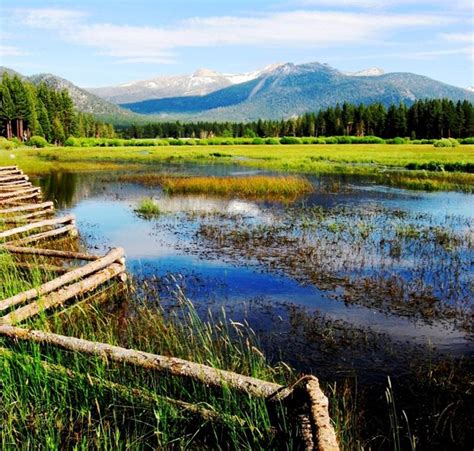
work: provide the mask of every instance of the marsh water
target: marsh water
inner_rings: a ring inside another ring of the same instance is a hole
[[[430,193],[383,187],[366,181],[344,177],[309,177],[315,188],[314,193],[289,202],[165,194],[159,187],[121,181],[121,175],[131,175],[126,170],[107,173],[53,173],[39,180],[47,197],[55,201],[61,211],[75,214],[84,245],[92,251],[101,252],[112,246],[123,246],[126,251],[128,268],[136,278],[153,280],[164,303],[178,283],[202,314],[224,310],[228,319],[249,323],[272,361],[284,360],[302,371],[338,377],[356,374],[360,377],[390,374],[397,368],[401,368],[416,355],[424,355],[428,352],[473,357],[472,324],[472,283],[474,200],[473,195],[451,192]],[[232,176],[245,177],[260,172],[234,165],[162,165],[153,167],[153,173]],[[143,218],[135,210],[142,198],[155,198],[162,213],[154,218]]]

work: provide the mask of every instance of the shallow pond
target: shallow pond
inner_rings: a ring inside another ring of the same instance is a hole
[[[427,349],[457,355],[474,355],[474,348],[469,324],[472,305],[472,227],[474,223],[474,196],[458,193],[428,193],[388,188],[345,177],[311,177],[315,192],[290,204],[239,199],[221,199],[203,196],[167,196],[160,188],[120,182],[120,172],[81,174],[54,173],[40,180],[46,196],[56,202],[60,211],[75,213],[84,244],[92,251],[101,251],[112,246],[122,246],[126,249],[128,269],[138,278],[156,276],[164,300],[177,279],[200,310],[225,308],[230,318],[237,320],[247,319],[260,336],[262,345],[276,361],[280,357],[303,370],[320,373],[323,365],[327,371],[334,369],[330,346],[339,348],[336,366],[342,374],[371,371],[376,360],[382,373],[399,364],[393,347],[402,346],[409,354]],[[161,165],[153,168],[154,172],[246,176],[260,172],[229,165]],[[153,219],[141,218],[134,210],[145,196],[155,198],[163,214]],[[389,284],[394,296],[407,296],[403,305],[371,301],[371,289],[379,298]],[[435,313],[427,308],[428,293]],[[421,302],[422,315],[418,315],[416,302]]]

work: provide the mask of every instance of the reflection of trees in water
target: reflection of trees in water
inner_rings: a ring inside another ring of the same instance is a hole
[[[60,208],[71,207],[74,200],[77,189],[79,178],[78,174],[74,173],[56,172],[52,172],[48,176],[41,179],[40,184],[45,197],[46,198],[55,202],[56,206]]]

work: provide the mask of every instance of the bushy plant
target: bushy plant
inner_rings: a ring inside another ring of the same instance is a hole
[[[452,147],[458,147],[460,145],[459,141],[454,138],[448,138],[452,145]]]
[[[470,137],[462,139],[461,138],[460,143],[466,145],[470,145],[474,144],[474,137]]]
[[[294,144],[301,144],[302,142],[300,138],[294,137],[283,137],[280,139],[280,143],[285,145]]]
[[[81,142],[78,138],[70,136],[64,143],[64,146],[69,147],[79,147],[81,146]]]
[[[265,140],[265,144],[270,145],[276,145],[280,144],[280,141],[276,138],[266,138]]]
[[[448,148],[453,147],[453,144],[449,139],[443,138],[439,140],[436,140],[433,145],[438,148]]]
[[[403,138],[399,137],[395,137],[395,138],[384,141],[388,144],[392,144],[399,145],[407,143],[405,142],[407,141]]]
[[[261,138],[257,137],[253,139],[252,142],[253,145],[261,145],[265,144],[265,140]]]
[[[0,137],[0,149],[6,150],[10,150],[16,147],[14,142],[10,141],[3,137]]]
[[[34,135],[36,136],[32,136],[27,143],[27,145],[34,147],[43,148],[49,145],[48,144],[48,143],[44,137],[38,136]]]
[[[337,144],[338,142],[336,138],[334,137],[327,137],[325,138],[324,139],[326,144]]]
[[[191,146],[195,146],[196,144],[196,140],[192,139],[188,139],[190,140],[186,140],[185,143],[186,145]]]

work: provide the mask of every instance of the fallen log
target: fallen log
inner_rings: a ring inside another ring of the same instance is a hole
[[[0,167],[0,172],[12,170],[19,170],[17,166],[15,165],[11,166],[6,166]]]
[[[0,245],[0,249],[3,249],[11,253],[18,254],[34,255],[56,257],[79,260],[92,261],[102,258],[97,255],[88,254],[69,251],[65,251],[52,249],[48,249],[28,247],[20,247],[6,244],[4,245]]]
[[[28,188],[14,191],[15,192],[1,192],[0,195],[0,199],[22,195],[27,194],[36,193],[40,193],[41,191],[39,187],[30,187],[32,188]]]
[[[16,205],[20,203],[25,200],[31,199],[35,199],[41,200],[42,196],[41,192],[37,192],[35,193],[22,195],[14,197],[7,199],[0,199],[0,205]]]
[[[14,181],[21,181],[25,180],[28,181],[29,179],[29,177],[28,176],[24,174],[16,175],[11,175],[1,176],[1,173],[0,176],[0,184],[2,184]]]
[[[31,271],[36,270],[40,270],[45,272],[62,274],[66,273],[70,271],[75,268],[70,268],[61,267],[56,265],[44,264],[36,263],[32,264],[24,262],[12,262],[11,265],[23,269],[29,270]]]
[[[12,169],[10,170],[0,171],[0,177],[2,177],[14,175],[23,175],[23,171],[16,169],[17,170]]]
[[[10,217],[8,216],[4,218],[0,218],[0,223],[10,224],[14,224],[23,223],[28,220],[36,218],[47,215],[50,215],[54,213],[54,210],[50,209],[46,210],[46,209],[42,210],[41,210],[24,215],[20,216],[16,216]]]
[[[50,201],[49,201],[41,203],[24,205],[23,205],[6,209],[0,210],[0,215],[6,215],[20,212],[37,210],[42,209],[54,209],[54,204]]]
[[[85,266],[72,270],[61,276],[40,286],[15,295],[0,302],[0,311],[2,311],[24,302],[43,296],[56,290],[66,285],[81,279],[91,274],[108,267],[113,263],[118,261],[123,264],[124,251],[123,248],[115,248],[108,252],[105,256],[85,265]]]
[[[210,367],[206,365],[188,361],[183,359],[152,354],[102,343],[94,342],[74,337],[69,337],[42,331],[25,329],[9,325],[0,325],[0,335],[20,340],[50,345],[71,351],[102,358],[105,362],[112,361],[119,363],[124,363],[175,376],[189,378],[209,386],[217,388],[225,387],[234,389],[252,396],[276,399],[276,395],[288,393],[283,386],[275,383],[263,381],[252,377]]]
[[[21,184],[10,185],[0,186],[0,192],[15,192],[22,189],[27,188],[33,187],[33,186],[30,182],[26,182]]]
[[[61,235],[68,234],[73,237],[78,235],[77,227],[73,224],[66,226],[48,231],[30,235],[24,238],[8,241],[8,243],[14,243],[17,245],[22,245],[31,243],[55,237]]]
[[[11,229],[6,231],[0,232],[0,239],[8,238],[12,236],[25,233],[36,229],[63,224],[74,224],[76,218],[72,215],[68,215],[63,217],[40,221],[31,223],[24,226]]]
[[[96,273],[91,275],[85,279],[51,293],[23,307],[21,307],[0,318],[0,325],[9,324],[17,324],[38,314],[52,308],[61,306],[69,300],[92,291],[101,285],[118,276],[126,272],[125,265],[118,263],[114,263],[106,268]]]
[[[78,379],[92,387],[101,387],[106,389],[111,392],[115,392],[129,401],[138,401],[147,405],[153,406],[161,402],[171,405],[195,416],[199,416],[206,421],[228,424],[230,422],[234,423],[242,427],[246,424],[245,420],[237,416],[219,412],[202,407],[198,405],[156,394],[142,388],[131,388],[115,382],[85,374],[79,373],[61,365],[51,363],[40,360],[39,363],[44,371],[60,377],[72,379]],[[14,352],[6,348],[0,347],[0,355],[12,359],[18,359],[19,357],[32,364],[34,360],[31,356]]]

